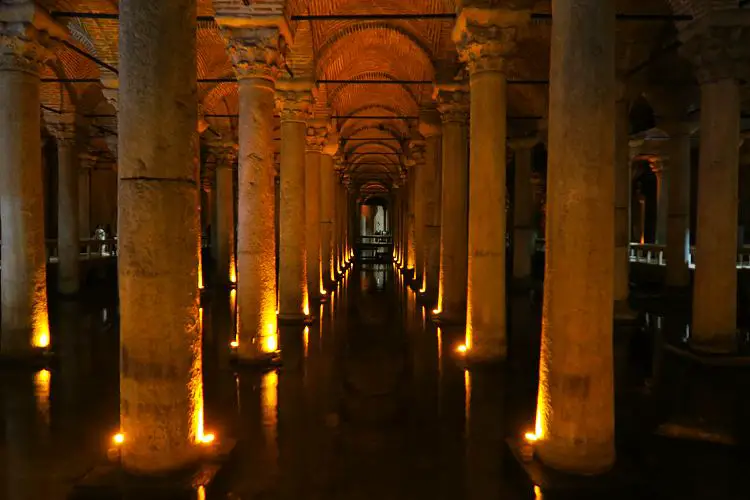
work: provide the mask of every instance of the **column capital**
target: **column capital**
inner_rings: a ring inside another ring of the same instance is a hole
[[[265,27],[224,27],[222,31],[227,41],[227,51],[238,79],[263,79],[274,81],[278,78],[285,65],[287,49],[286,41],[279,28],[267,26]]]
[[[76,132],[75,124],[76,118],[75,113],[65,113],[59,114],[44,110],[43,115],[47,130],[52,135],[59,145],[62,143],[70,145],[75,142]]]
[[[50,49],[53,42],[48,33],[37,29],[29,23],[23,22],[13,22],[9,23],[0,23],[0,71],[14,71],[27,73],[38,76],[41,68],[46,62],[54,57],[53,53]]]
[[[531,23],[530,11],[522,10],[487,8],[480,8],[465,6],[460,10],[452,36],[453,40],[456,44],[460,60],[466,63],[471,74],[486,71],[503,71],[508,57],[515,53],[519,29]]]
[[[410,157],[410,161],[408,166],[412,166],[421,165],[425,163],[426,159],[426,143],[424,139],[412,139],[409,144]]]
[[[326,124],[322,123],[309,123],[306,132],[306,152],[314,152],[321,153],[326,146],[328,131]]]
[[[101,74],[102,93],[106,101],[114,107],[116,112],[119,112],[119,80],[118,76],[108,70],[104,69]]]
[[[694,22],[679,33],[681,43],[680,54],[692,63],[696,77],[701,84],[728,79],[750,79],[750,11],[743,9],[731,9],[733,10],[715,11]]]
[[[286,83],[278,86],[276,93],[276,98],[277,106],[280,112],[282,122],[287,121],[291,121],[306,122],[312,118],[313,104],[314,101],[312,91],[307,88],[307,83],[296,85],[292,83]]]
[[[98,158],[92,154],[85,152],[87,153],[82,153],[78,155],[79,163],[79,169],[84,170],[92,170],[95,166],[97,162]]]
[[[326,138],[326,143],[323,149],[323,154],[334,157],[338,154],[339,148],[339,134],[333,130],[329,130],[328,134]]]
[[[470,95],[466,86],[456,85],[442,85],[435,88],[434,97],[437,103],[437,109],[441,116],[443,123],[456,122],[466,123],[468,121],[470,108]]]
[[[212,141],[208,143],[209,150],[216,159],[216,169],[233,169],[237,160],[238,150],[238,144],[231,141]]]
[[[421,108],[419,114],[419,133],[425,138],[440,136],[442,135],[442,130],[441,115],[436,106],[432,105],[433,106]]]

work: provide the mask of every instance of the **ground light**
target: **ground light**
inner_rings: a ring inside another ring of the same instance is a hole
[[[467,346],[465,344],[461,344],[456,348],[456,352],[460,353],[461,354],[465,354],[468,350]]]
[[[216,438],[214,434],[212,433],[208,433],[200,437],[200,443],[206,445],[212,444],[215,440]]]
[[[113,437],[113,443],[118,446],[123,444],[125,440],[125,437],[123,433],[116,433]]]

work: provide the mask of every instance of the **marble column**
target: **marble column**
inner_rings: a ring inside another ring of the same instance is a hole
[[[615,461],[613,361],[614,211],[606,207],[614,207],[615,120],[616,83],[615,78],[615,6],[613,1],[589,0],[554,0],[555,19],[553,24],[550,79],[549,148],[545,282],[536,431],[536,455],[548,466],[571,473],[594,474],[608,470]]]
[[[667,232],[667,245],[665,253],[667,263],[665,283],[668,288],[685,288],[690,286],[690,270],[689,266],[690,242],[691,154],[690,133],[688,124],[674,123],[662,124],[661,128],[671,135],[668,147],[669,154],[668,161],[671,177],[669,185],[669,214]]]
[[[238,149],[234,144],[223,144],[215,148],[216,167],[215,174],[215,212],[213,225],[215,237],[213,244],[215,251],[217,284],[224,286],[237,283],[237,264],[235,254],[234,186],[234,172]]]
[[[321,211],[320,224],[321,246],[321,263],[322,287],[329,290],[335,280],[335,245],[334,241],[335,197],[335,175],[333,154],[335,154],[335,149],[332,151],[325,149],[321,159],[320,181],[321,189]]]
[[[75,117],[73,113],[56,117],[48,117],[48,128],[57,141],[58,154],[58,291],[64,295],[72,295],[78,293],[80,286],[79,263],[80,254],[79,223],[79,207],[78,190],[79,186],[78,155],[75,142]]]
[[[2,300],[0,352],[5,356],[26,356],[36,348],[47,347],[49,342],[46,277],[46,262],[44,215],[44,196],[42,178],[40,103],[40,68],[51,54],[44,43],[47,33],[38,31],[29,23],[3,23],[0,30],[0,121],[3,125],[0,129],[0,210],[2,233],[0,284]]]
[[[155,3],[149,0],[131,0],[120,5],[120,111],[118,116],[119,148],[119,231],[121,239],[119,258],[120,344],[120,421],[125,440],[121,448],[121,461],[125,469],[134,474],[159,474],[182,469],[198,459],[203,417],[203,397],[198,279],[200,224],[198,205],[198,174],[194,164],[197,114],[196,53],[196,0],[169,0]],[[163,249],[164,242],[169,242],[169,252]]]
[[[460,322],[464,320],[466,311],[468,250],[468,134],[467,127],[469,108],[469,95],[467,90],[460,87],[450,87],[442,86],[437,96],[438,106],[443,122],[442,153],[440,269],[438,303],[434,317],[445,323]]]
[[[490,362],[504,359],[507,354],[506,305],[506,185],[507,87],[505,69],[507,58],[514,53],[516,33],[519,27],[529,22],[529,13],[520,11],[466,9],[461,12],[453,38],[458,40],[459,55],[468,65],[470,80],[470,114],[469,221],[466,343],[468,359],[474,362]]]
[[[307,281],[306,244],[305,151],[306,123],[311,117],[312,93],[294,84],[289,84],[276,92],[281,112],[280,225],[279,308],[279,321],[302,321],[310,314]]]
[[[320,301],[323,288],[321,271],[322,267],[321,262],[321,173],[322,151],[326,141],[327,131],[325,124],[312,124],[307,127],[305,169],[305,228],[307,279],[307,286],[310,304],[314,304]]]
[[[660,159],[653,159],[650,163],[650,167],[657,179],[657,209],[656,232],[655,242],[659,245],[667,245],[667,231],[669,204],[670,180],[669,170],[664,162]]]
[[[423,264],[421,288],[425,296],[433,300],[437,298],[439,287],[440,260],[441,216],[441,191],[442,125],[439,111],[434,108],[425,108],[420,111],[420,121],[419,130],[425,140],[425,159],[421,176],[421,187],[424,214],[423,221],[424,226],[423,235]]]
[[[637,317],[629,304],[630,289],[629,285],[630,261],[629,255],[631,223],[630,213],[631,185],[632,181],[629,130],[629,103],[625,95],[625,85],[620,82],[618,90],[619,94],[615,104],[615,150],[614,173],[615,198],[614,213],[615,235],[614,264],[614,287],[613,291],[614,307],[614,320],[624,322],[631,321]]]
[[[740,47],[736,37],[744,30],[747,35],[747,27],[724,25],[710,28],[685,39],[681,51],[693,60],[698,80],[701,86],[700,153],[697,184],[698,188],[695,263],[693,298],[691,347],[700,351],[712,353],[727,353],[737,350],[737,271],[738,201],[740,118],[741,97],[737,71],[742,65],[747,66],[747,45]],[[741,60],[729,59],[739,55],[743,49],[746,57]],[[715,46],[726,46],[727,50],[716,52]]]
[[[238,164],[237,191],[238,195],[237,230],[237,354],[240,361],[251,363],[266,360],[277,349],[276,334],[277,287],[276,272],[276,195],[273,134],[275,102],[275,82],[284,63],[279,47],[284,42],[280,30],[275,28],[259,29],[238,29],[226,30],[229,37],[228,51],[238,78],[239,115],[238,138]]]
[[[538,143],[538,138],[525,138],[511,140],[509,144],[515,153],[513,220],[513,278],[524,287],[529,286],[532,276],[532,257],[534,250],[534,214],[535,206],[533,197],[532,174],[532,155],[534,146]]]

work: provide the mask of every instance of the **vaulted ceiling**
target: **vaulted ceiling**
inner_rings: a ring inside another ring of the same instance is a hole
[[[433,82],[447,82],[469,78],[460,66],[451,34],[454,22],[450,17],[423,19],[385,19],[382,14],[452,14],[463,0],[285,0],[278,0],[278,7],[290,20],[294,38],[288,64],[295,77],[317,81],[316,115],[330,118],[346,157],[348,172],[363,185],[381,182],[387,185],[396,180],[409,140],[416,135],[419,109],[432,104]],[[48,10],[72,33],[69,41],[56,47],[57,60],[44,70],[43,78],[50,80],[42,84],[42,101],[49,112],[76,110],[81,124],[92,129],[91,150],[106,150],[106,135],[116,134],[116,110],[100,91],[118,76],[118,0],[38,0],[39,4]],[[649,19],[624,19],[617,23],[618,73],[630,86],[632,94],[653,98],[658,87],[681,97],[684,110],[697,103],[698,91],[689,64],[679,58],[675,33],[687,21],[675,23],[669,16],[673,14],[700,16],[715,8],[737,7],[737,0],[616,0],[618,13],[656,15]],[[510,134],[523,136],[545,126],[551,18],[550,0],[473,0],[482,5],[508,7],[526,4],[538,15],[521,36],[517,54],[509,65],[508,111]],[[213,18],[217,8],[251,9],[240,0],[198,0],[198,43],[199,111],[209,127],[202,135],[207,138],[235,139],[238,107],[237,89],[221,30]],[[308,19],[325,15],[379,15],[379,19]],[[80,13],[113,14],[108,18],[90,18]],[[401,83],[363,83],[368,80],[388,81]],[[322,83],[333,80],[347,83]]]

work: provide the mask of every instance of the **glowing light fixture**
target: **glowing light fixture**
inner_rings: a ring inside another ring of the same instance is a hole
[[[234,340],[230,342],[230,346],[233,348],[238,348],[239,344],[240,343],[236,340]]]
[[[39,348],[45,348],[49,347],[50,341],[49,331],[45,328],[38,332],[34,337],[32,341],[32,346]]]
[[[457,347],[456,351],[461,354],[464,354],[468,351],[468,347],[464,344],[462,344]]]
[[[264,338],[263,343],[263,348],[264,352],[269,353],[275,353],[278,349],[278,340],[277,335],[273,334]]]
[[[524,436],[524,439],[529,443],[533,443],[537,442],[539,438],[536,433],[532,432],[526,432]]]
[[[207,433],[209,434],[205,434],[200,437],[200,443],[206,445],[213,443],[215,440],[215,435],[212,433]]]
[[[125,437],[123,433],[118,433],[113,436],[113,440],[114,444],[118,445],[122,445],[125,441]]]
[[[441,310],[438,308],[432,310],[432,313],[438,315],[441,313]]]

